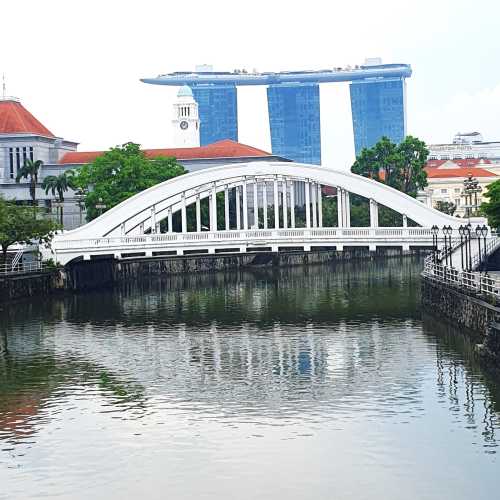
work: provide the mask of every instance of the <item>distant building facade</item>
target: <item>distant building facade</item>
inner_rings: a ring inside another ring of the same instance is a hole
[[[455,215],[462,217],[466,214],[466,208],[467,202],[464,190],[464,181],[470,176],[475,177],[481,190],[477,195],[477,205],[487,200],[484,195],[489,184],[500,179],[500,142],[485,142],[480,132],[470,132],[468,133],[457,133],[451,143],[428,145],[429,157],[425,168],[427,173],[428,185],[420,196],[430,206],[436,207],[441,202],[453,203],[456,208]]]
[[[406,87],[405,78],[400,78],[388,78],[377,80],[355,81],[350,84],[350,94],[355,151],[357,157],[364,147],[369,148],[379,141],[382,136],[388,137],[392,142],[399,143],[406,137]]]
[[[320,111],[319,84],[296,84],[269,85],[267,89],[268,106],[271,136],[272,153],[291,158],[300,163],[321,164]]]
[[[228,139],[238,141],[237,95],[237,90],[235,85],[231,84],[212,84],[210,85],[192,85],[192,89],[194,97],[199,107],[199,111],[201,119],[201,124],[200,145],[207,145],[222,140]]]

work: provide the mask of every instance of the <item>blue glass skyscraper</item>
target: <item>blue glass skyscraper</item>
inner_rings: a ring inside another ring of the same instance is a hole
[[[397,143],[404,139],[406,131],[405,79],[412,75],[411,67],[407,64],[382,64],[380,59],[374,57],[361,66],[315,70],[264,72],[237,70],[230,72],[213,71],[208,65],[194,71],[180,71],[141,80],[146,83],[157,85],[188,86],[192,88],[194,96],[199,106],[201,137],[201,145],[224,139],[238,140],[236,86],[267,85],[268,108],[272,148],[272,153],[300,162],[316,164],[321,163],[320,117],[319,84],[331,82],[351,82],[350,90],[355,148],[357,154],[365,147],[373,146],[384,134]]]
[[[382,78],[374,80],[361,80],[353,81],[350,85],[350,92],[355,150],[357,156],[363,148],[371,147],[383,136],[387,136],[394,142],[398,143],[402,141],[406,134],[405,99],[405,83],[404,78]]]
[[[317,164],[321,164],[320,113],[320,107],[319,84],[288,83],[284,84],[270,85],[267,89],[268,105],[272,150],[273,154],[288,158],[298,162]]]
[[[229,139],[236,141],[238,140],[237,105],[237,90],[235,84],[204,84],[202,85],[191,85],[193,95],[198,104],[199,115],[200,119],[200,144],[203,146],[220,140]]]

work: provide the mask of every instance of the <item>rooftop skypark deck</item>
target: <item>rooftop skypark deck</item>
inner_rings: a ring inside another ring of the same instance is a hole
[[[140,81],[150,84],[178,86],[185,84],[189,85],[212,84],[255,85],[264,85],[294,83],[317,83],[342,82],[375,78],[383,78],[396,77],[405,78],[410,77],[412,73],[411,66],[407,64],[384,64],[382,65],[368,66],[364,65],[352,68],[339,68],[320,70],[309,70],[274,72],[251,72],[239,71],[231,72],[197,71],[191,72],[175,72],[151,78],[144,78]]]

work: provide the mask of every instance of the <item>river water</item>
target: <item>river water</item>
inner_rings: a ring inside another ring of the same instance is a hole
[[[243,499],[497,499],[500,482],[500,385],[476,365],[470,344],[450,327],[420,311],[419,278],[422,261],[397,258],[391,261],[176,277],[126,285],[117,290],[4,305],[0,315],[0,419],[0,499],[8,499]]]

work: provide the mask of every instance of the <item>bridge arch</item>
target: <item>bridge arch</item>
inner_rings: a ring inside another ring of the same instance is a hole
[[[303,182],[310,186],[329,186],[337,189],[340,205],[339,227],[350,227],[350,222],[348,212],[349,192],[369,199],[373,205],[381,204],[411,219],[421,226],[426,227],[448,225],[458,227],[461,223],[460,219],[442,213],[384,184],[346,171],[319,166],[286,162],[251,162],[210,168],[183,175],[156,185],[128,199],[82,227],[66,232],[62,237],[66,239],[126,236],[134,236],[150,231],[154,233],[160,220],[169,218],[174,213],[184,211],[186,207],[208,197],[212,198],[215,194],[238,188],[241,198],[246,197],[247,190],[240,189],[245,185],[250,186],[250,194],[256,185],[261,196],[265,196],[264,191],[268,191],[272,185],[288,191],[289,197],[293,197],[293,187],[295,182]],[[247,215],[241,214],[241,229],[250,229],[248,221],[242,220],[248,218],[248,206]],[[317,219],[314,225],[312,219],[315,214],[309,213],[307,218],[311,227],[322,226]],[[311,190],[310,202],[322,203],[316,195],[317,191]],[[210,216],[214,215],[214,203],[211,203]],[[212,225],[211,230],[221,230],[226,228],[216,228]],[[287,221],[290,228],[292,221]]]

